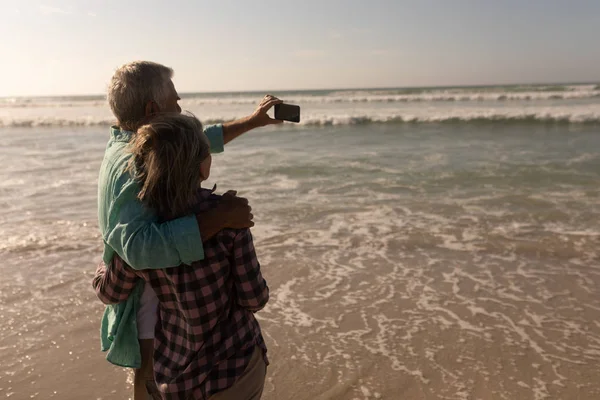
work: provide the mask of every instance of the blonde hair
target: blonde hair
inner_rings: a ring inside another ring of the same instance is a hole
[[[163,107],[168,98],[170,91],[170,81],[173,75],[173,69],[157,63],[146,61],[135,61],[123,65],[116,70],[108,86],[107,100],[112,111],[118,121],[121,128],[134,131],[145,117],[145,107],[148,102],[153,101],[161,107]]]
[[[210,154],[210,145],[207,137],[203,132],[202,124],[196,117],[175,113],[165,113],[156,116],[146,124],[138,128],[130,143],[130,150],[133,156],[129,166],[141,188],[138,197],[143,203],[156,211],[159,216],[165,219],[170,219],[185,215],[195,203],[197,191],[200,187],[201,178],[200,165]]]

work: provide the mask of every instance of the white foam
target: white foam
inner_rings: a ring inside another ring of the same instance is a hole
[[[285,190],[291,190],[296,189],[299,185],[299,181],[292,179],[287,176],[283,175],[274,175],[269,177],[269,185],[271,188]]]
[[[600,97],[600,92],[595,85],[577,85],[578,86],[546,87],[523,87],[516,90],[490,87],[486,88],[467,88],[407,90],[363,90],[314,93],[305,92],[283,93],[279,95],[289,103],[298,104],[383,103],[451,102],[499,102],[522,101],[550,101],[580,99],[589,99]],[[103,97],[97,96],[87,97],[14,98],[0,99],[0,108],[75,108],[107,106]],[[181,102],[184,107],[209,106],[255,105],[261,96],[254,93],[237,94],[219,93],[211,94],[185,95]]]
[[[301,126],[353,125],[375,123],[497,123],[518,122],[525,123],[600,124],[600,91],[586,86],[578,89],[558,92],[507,92],[431,91],[418,94],[389,96],[384,92],[368,91],[310,96],[293,96],[285,101],[301,104],[302,109]],[[97,100],[67,101],[59,99],[30,99],[15,101],[0,101],[0,127],[34,127],[107,126],[115,122],[105,102]],[[248,115],[258,100],[254,94],[237,97],[220,95],[183,98],[182,107],[194,113],[206,124],[228,121]],[[562,100],[549,101],[560,96]],[[499,97],[507,101],[497,101]],[[579,101],[586,98],[591,100]]]

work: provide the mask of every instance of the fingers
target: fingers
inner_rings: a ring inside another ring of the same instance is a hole
[[[269,119],[267,122],[268,125],[275,124],[280,124],[285,123],[283,122],[285,121],[276,119],[270,118]]]
[[[264,112],[266,112],[271,109],[274,105],[278,104],[282,104],[283,102],[282,100],[275,98],[273,98],[268,101],[261,106],[261,110]]]
[[[270,100],[274,98],[274,96],[266,94],[261,100],[259,104],[259,107],[263,107],[263,105],[270,101]]]
[[[262,100],[260,103],[260,107],[262,108],[266,107],[270,108],[272,105],[277,104],[283,103],[283,101],[274,96],[270,95],[266,95]]]
[[[239,197],[227,197],[224,199],[224,203],[228,205],[230,208],[234,209],[236,208],[241,210],[242,209],[246,211],[244,212],[250,212],[250,208],[249,204],[248,199]]]
[[[230,203],[232,203],[236,206],[245,206],[249,204],[249,202],[247,198],[237,196],[237,191],[233,190],[229,190],[222,195],[223,199]]]
[[[267,114],[270,109],[274,106],[278,104],[282,104],[284,101],[272,95],[268,94],[267,93],[261,101],[258,107],[251,117],[256,121],[256,126],[263,126],[270,125],[279,124],[283,123],[283,121],[272,118]]]
[[[266,103],[260,108],[260,111],[266,114],[274,105],[283,103],[283,100],[275,99],[271,100],[270,100]]]
[[[278,98],[270,94],[268,94],[264,96],[263,101],[267,101],[275,99],[277,100]]]
[[[283,100],[277,98],[273,98],[266,104],[270,107],[277,104],[282,104],[283,102]]]

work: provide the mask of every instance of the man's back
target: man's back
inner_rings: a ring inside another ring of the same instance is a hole
[[[131,157],[126,148],[131,136],[129,132],[112,129],[111,133],[111,137],[107,145],[101,166],[98,181],[98,213],[99,227],[103,236],[107,233],[110,225],[111,215],[118,215],[118,210],[122,205],[124,192],[134,183],[130,176],[126,171],[127,165]],[[105,246],[105,255],[102,259],[111,261],[114,251],[110,246]],[[137,186],[134,191],[139,192]]]
[[[132,175],[127,169],[131,154],[127,149],[133,133],[113,127],[99,174],[98,185],[98,209],[99,225],[104,243],[103,261],[107,264],[111,262],[113,255],[116,253],[135,269],[162,268],[178,265],[182,262],[189,263],[203,258],[203,251],[198,224],[194,214],[161,224],[157,223],[157,218],[153,211],[143,205],[138,198],[139,186]],[[210,133],[209,138],[222,135],[221,127],[209,127]]]

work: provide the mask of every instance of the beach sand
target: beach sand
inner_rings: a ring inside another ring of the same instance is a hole
[[[271,361],[263,399],[594,399],[600,397],[600,383],[597,379],[600,359],[600,306],[593,278],[599,273],[583,265],[579,270],[563,265],[549,266],[535,259],[527,266],[516,260],[506,263],[499,259],[496,267],[484,272],[469,263],[469,256],[444,265],[418,252],[397,264],[380,257],[358,262],[351,247],[346,247],[347,263],[338,261],[329,265],[310,263],[311,255],[299,256],[292,247],[282,246],[280,260],[270,259],[262,266],[273,293],[267,308],[259,314]],[[98,326],[102,308],[90,290],[83,297],[58,299],[51,294],[73,290],[90,284],[91,270],[26,296],[11,297],[2,291],[2,304],[12,303],[19,310],[37,308],[39,313],[1,309],[3,324],[0,352],[3,368],[0,378],[0,398],[122,399],[131,395],[131,379],[124,369],[109,365],[99,351]],[[14,260],[10,258],[3,263],[31,271],[41,261],[37,258]],[[394,249],[390,248],[384,253],[393,259]],[[262,247],[278,245],[275,239]],[[288,271],[291,267],[295,272],[291,280]],[[42,303],[37,299],[43,295],[48,300]]]

